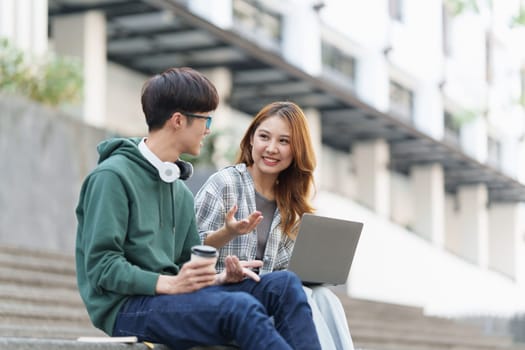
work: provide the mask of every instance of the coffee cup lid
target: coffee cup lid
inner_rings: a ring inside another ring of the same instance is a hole
[[[201,256],[210,257],[214,257],[217,255],[217,251],[215,247],[210,246],[206,245],[197,245],[192,247],[192,253]]]

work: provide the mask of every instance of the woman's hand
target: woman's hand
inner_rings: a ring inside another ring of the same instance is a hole
[[[230,235],[234,237],[240,235],[248,233],[254,230],[258,224],[262,221],[263,217],[261,211],[255,211],[246,218],[239,220],[235,219],[235,214],[238,210],[238,206],[234,205],[226,214],[225,219],[225,223],[224,225],[226,230]]]
[[[174,276],[168,275],[160,275],[156,285],[156,294],[176,294],[189,293],[214,284],[217,276],[214,261],[198,260],[196,261],[190,261],[184,264],[179,272],[179,274]]]
[[[253,211],[247,218],[240,220],[235,219],[235,214],[239,208],[235,205],[226,213],[224,225],[217,231],[209,233],[205,239],[204,244],[213,246],[218,249],[223,247],[238,236],[252,232],[263,219],[262,213],[258,211]]]
[[[225,270],[221,274],[217,275],[217,279],[216,283],[221,284],[238,283],[246,278],[250,278],[257,282],[260,281],[260,277],[253,271],[250,269],[254,268],[258,268],[262,266],[263,262],[259,260],[243,261],[239,261],[238,257],[234,256],[227,256],[225,259]]]

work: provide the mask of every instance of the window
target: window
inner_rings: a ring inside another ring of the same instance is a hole
[[[328,75],[332,76],[342,82],[354,87],[356,75],[356,59],[350,55],[345,53],[341,50],[323,39],[321,48],[322,52],[322,60],[323,68],[328,71]]]
[[[444,56],[451,56],[451,29],[452,17],[449,11],[445,5],[443,5],[442,10],[442,48]]]
[[[413,122],[413,112],[414,98],[413,93],[411,90],[396,82],[391,80],[390,83],[389,95],[390,107],[390,111],[398,118],[409,122]]]
[[[239,27],[253,34],[261,35],[277,43],[281,42],[282,19],[280,14],[273,12],[266,8],[258,0],[233,0],[233,16],[235,24]]]
[[[486,80],[489,84],[493,81],[492,70],[492,35],[488,31],[485,35],[485,60],[486,58],[485,67]]]
[[[525,107],[525,66],[521,68],[520,73],[521,91],[520,98],[520,102],[523,107]]]
[[[455,145],[460,145],[460,127],[458,123],[454,119],[453,114],[445,110],[444,113],[444,140]]]
[[[501,142],[497,139],[493,137],[489,136],[488,135],[487,142],[487,163],[499,168],[499,167],[501,163],[501,155],[502,149]]]
[[[389,0],[389,14],[391,19],[403,22],[403,0]]]

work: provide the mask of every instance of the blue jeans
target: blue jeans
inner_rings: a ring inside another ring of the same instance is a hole
[[[312,314],[300,281],[294,273],[287,271],[278,271],[261,276],[261,281],[257,282],[247,279],[237,284],[207,287],[192,293],[172,295],[142,296],[131,297],[124,305],[118,315],[112,336],[137,336],[139,340],[164,344],[175,350],[190,348],[199,345],[222,345],[234,341],[244,350],[275,350],[284,349],[317,350],[321,349],[313,321]]]

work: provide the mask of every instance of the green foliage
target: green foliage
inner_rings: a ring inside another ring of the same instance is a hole
[[[461,111],[453,114],[452,119],[453,123],[456,128],[459,128],[464,125],[474,120],[480,114],[478,111],[472,110],[463,110]]]
[[[24,56],[22,52],[11,47],[6,39],[0,39],[0,91],[15,92],[21,90],[28,85],[30,73],[29,67],[26,64]]]
[[[444,0],[444,3],[447,10],[452,16],[457,16],[470,11],[477,13],[480,13],[479,3],[477,2],[481,0]],[[511,19],[509,25],[511,27],[521,26],[525,26],[525,7],[521,6],[518,14]],[[492,8],[492,0],[483,0],[483,2]]]
[[[525,108],[525,92],[524,90],[521,94],[521,95],[517,103],[521,105],[521,106]]]
[[[217,141],[220,137],[225,136],[231,139],[231,130],[226,130],[224,129],[215,131],[215,130],[204,139],[202,148],[199,156],[193,156],[186,154],[181,155],[181,159],[187,161],[191,163],[195,166],[209,166],[216,167],[214,160],[217,155],[217,149],[216,145]],[[236,145],[234,146],[230,145],[222,156],[229,161],[232,165],[237,151]]]
[[[525,26],[525,9],[523,6],[520,10],[520,11],[517,16],[513,17],[510,24],[510,27],[523,26]]]
[[[21,50],[13,46],[5,39],[0,39],[0,91],[15,94],[23,95],[41,103],[52,106],[59,106],[74,103],[79,101],[82,95],[83,82],[82,73],[82,65],[78,60],[71,58],[58,56],[54,54],[49,54],[40,58],[30,57]]]
[[[82,73],[82,66],[78,61],[67,57],[62,57],[51,55],[46,60],[32,82],[30,93],[30,97],[36,100],[53,106],[57,106],[66,102],[71,103],[80,101],[83,82]]]
[[[186,161],[191,163],[195,166],[202,165],[213,166],[213,156],[215,149],[215,142],[216,134],[212,133],[204,139],[203,143],[203,147],[201,149],[199,156],[194,156],[187,154],[182,154],[180,158]]]
[[[470,11],[479,12],[479,8],[476,0],[445,0],[444,2],[447,9],[453,16],[456,16],[461,14],[467,11]]]

